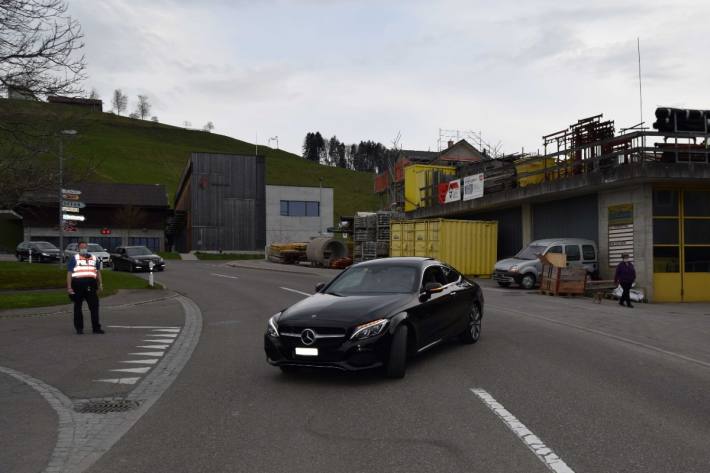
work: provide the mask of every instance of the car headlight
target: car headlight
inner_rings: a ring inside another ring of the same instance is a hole
[[[388,319],[380,319],[357,326],[354,331],[352,336],[349,338],[352,340],[360,340],[372,337],[381,334],[388,322]]]
[[[514,265],[509,268],[510,273],[511,272],[518,272],[518,268],[519,269],[517,265]]]
[[[271,317],[268,322],[267,333],[269,336],[274,337],[279,337],[277,322],[278,317],[281,315],[281,311]]]
[[[41,255],[44,256],[49,256],[49,254],[44,252],[42,252]]]

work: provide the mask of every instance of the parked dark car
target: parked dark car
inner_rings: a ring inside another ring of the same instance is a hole
[[[457,337],[464,343],[476,343],[480,338],[484,301],[480,286],[460,275],[454,268],[433,259],[410,257],[406,258],[386,258],[356,264],[345,270],[329,283],[317,285],[315,294],[276,314],[269,319],[264,339],[267,361],[285,371],[291,371],[296,367],[321,367],[351,371],[380,367],[384,367],[389,377],[404,377],[408,357],[422,352],[449,338]]]
[[[150,262],[153,262],[153,271],[163,271],[166,267],[163,259],[144,246],[126,246],[124,247],[117,247],[111,255],[111,262],[114,271],[127,271],[131,272],[142,271],[150,271]]]
[[[16,258],[20,261],[25,261],[30,259],[30,252],[32,255],[32,262],[59,262],[61,257],[61,253],[59,249],[51,243],[43,241],[26,241],[19,244],[16,248]]]

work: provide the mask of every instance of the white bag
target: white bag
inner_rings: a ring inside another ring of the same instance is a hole
[[[633,287],[630,291],[630,299],[635,302],[643,302],[645,298],[644,294],[641,290],[633,289]],[[620,299],[623,293],[623,290],[620,284],[613,292],[612,294],[616,299]]]

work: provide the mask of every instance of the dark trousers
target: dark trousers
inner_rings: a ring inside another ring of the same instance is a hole
[[[84,326],[82,307],[84,299],[87,303],[91,314],[92,331],[96,331],[102,329],[99,320],[99,301],[97,293],[97,281],[93,278],[73,278],[71,286],[74,292],[74,326],[77,331],[82,331]]]
[[[625,301],[627,306],[631,306],[630,291],[631,288],[633,283],[629,282],[621,282],[620,284],[622,288],[622,295],[618,304],[623,305]]]

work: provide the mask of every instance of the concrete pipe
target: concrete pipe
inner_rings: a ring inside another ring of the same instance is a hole
[[[313,264],[313,265],[329,267],[331,262],[331,261],[348,256],[348,251],[346,245],[342,241],[327,237],[319,237],[308,242],[306,252],[307,260]]]

